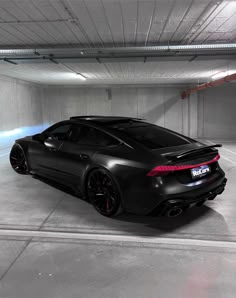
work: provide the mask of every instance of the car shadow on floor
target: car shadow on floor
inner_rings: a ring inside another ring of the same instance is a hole
[[[141,223],[148,227],[152,229],[159,230],[160,233],[166,233],[173,232],[182,228],[183,227],[192,225],[197,222],[202,220],[207,217],[213,215],[219,217],[223,220],[223,217],[218,213],[212,209],[207,206],[203,206],[199,207],[194,207],[185,211],[180,216],[170,218],[165,216],[155,216],[157,217],[149,216],[141,216],[129,214],[122,214],[114,219],[118,220],[135,223]]]
[[[221,237],[230,237],[228,227],[222,215],[211,208],[205,205],[188,209],[179,216],[170,218],[162,216],[143,216],[125,213],[111,218],[107,218],[94,211],[92,206],[86,206],[90,202],[85,201],[74,194],[70,189],[65,187],[50,180],[39,177],[35,177],[40,181],[68,194],[75,199],[75,205],[71,200],[72,207],[63,209],[65,216],[74,217],[72,218],[82,217],[87,226],[91,221],[91,230],[95,231],[94,224],[96,222],[96,232],[99,233],[113,232],[116,234],[126,234],[138,236],[146,235],[149,236],[164,236],[164,234],[171,234],[180,237],[191,234],[194,237],[198,236],[202,238],[207,238],[210,236],[217,235]],[[85,205],[84,208],[91,207],[91,212],[78,211],[77,207],[78,199]],[[63,229],[63,227],[58,227],[59,231]],[[89,233],[89,228],[86,229]]]

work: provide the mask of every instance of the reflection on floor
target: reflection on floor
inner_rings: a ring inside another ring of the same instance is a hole
[[[231,297],[235,297],[236,251],[235,247],[236,237],[236,187],[234,182],[236,177],[236,142],[226,142],[221,150],[221,165],[226,172],[228,180],[226,191],[215,200],[199,208],[194,208],[177,218],[152,218],[124,214],[114,219],[109,219],[101,216],[86,202],[43,181],[15,174],[9,166],[7,155],[0,157],[0,277],[0,297],[9,298],[27,297],[31,298],[98,297],[168,297]],[[124,239],[141,237],[143,241],[114,241],[109,235],[125,235]],[[97,234],[106,236],[106,240],[96,239]],[[155,237],[157,243],[150,243],[150,237]],[[88,239],[80,238],[81,234],[88,235]],[[186,244],[181,244],[180,239],[186,239]],[[167,239],[164,244],[160,239]],[[188,241],[195,238],[194,243]]]

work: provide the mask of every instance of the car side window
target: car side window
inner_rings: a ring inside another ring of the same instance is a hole
[[[107,134],[95,128],[86,126],[76,126],[72,127],[69,140],[78,144],[84,145],[97,146],[107,146],[118,145],[119,141]]]
[[[63,124],[65,125],[61,125],[51,129],[47,130],[46,135],[46,136],[56,138],[54,139],[61,140],[66,140],[68,138],[68,134],[70,130],[71,125],[69,124]]]

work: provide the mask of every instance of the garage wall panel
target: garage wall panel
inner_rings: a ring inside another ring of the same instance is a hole
[[[63,120],[68,119],[72,116],[89,115],[111,115],[111,100],[107,97],[109,97],[107,89],[103,88],[93,89],[95,88],[69,88],[67,87],[55,88],[48,87],[50,88],[44,88],[43,110],[43,114],[44,122],[48,123],[52,123]]]
[[[138,117],[138,108],[137,89],[135,88],[112,88],[112,115],[118,116],[137,117]]]
[[[106,89],[103,88],[99,89],[86,89],[85,94],[86,94],[87,110],[87,114],[90,115],[111,115],[112,107],[112,93],[111,89]]]
[[[165,109],[164,88],[142,88],[138,89],[138,117],[146,119],[153,123],[162,126],[166,125],[165,124]]]
[[[235,115],[236,111],[236,88],[235,84],[228,84],[214,88],[210,88],[198,93],[198,113],[198,136],[201,138],[207,138],[232,139],[236,139],[236,119]],[[193,98],[190,99],[193,100]]]
[[[0,150],[7,147],[11,146],[15,139],[19,138],[23,136],[35,133],[43,129],[44,126],[42,114],[42,104],[43,90],[40,86],[14,79],[8,77],[0,76],[0,146]]]
[[[185,132],[187,131],[184,131],[186,134],[195,138],[199,137],[198,136],[198,118],[199,112],[198,110],[199,106],[198,97],[198,93],[194,93],[191,97],[186,100],[182,100],[183,104],[187,105],[187,109],[184,114],[188,115],[188,119],[186,124],[187,130],[188,128],[188,133]]]
[[[176,88],[165,88],[164,91],[164,109],[165,121],[164,126],[170,129],[172,129],[181,133],[183,133],[183,109],[182,105],[183,103],[181,99],[180,98],[180,90]]]
[[[63,108],[65,109],[61,111],[61,118],[62,120],[67,119],[72,116],[82,115],[87,114],[87,100],[86,91],[87,90],[83,89],[71,88],[73,89],[68,89],[66,93],[66,98],[64,95],[63,89],[60,89],[61,99],[60,97],[61,102],[61,106],[65,107]]]
[[[156,124],[172,129],[183,132],[183,116],[188,117],[184,111],[183,113],[183,102],[180,98],[180,92],[182,89],[178,87],[122,87],[100,88],[62,87],[48,87],[44,89],[45,97],[43,107],[44,122],[48,122],[52,123],[63,119],[67,119],[71,116],[78,115],[107,115],[135,117],[139,117]],[[184,121],[188,122],[188,118]],[[186,129],[187,133],[190,130]]]
[[[65,112],[65,104],[63,98],[61,94],[60,88],[56,88],[55,90],[51,90],[50,88],[46,90],[46,93],[44,89],[44,96],[42,104],[43,112],[43,116],[44,122],[48,122],[50,124],[59,121],[63,120],[63,115]]]
[[[34,123],[34,118],[37,114],[38,113],[33,113],[31,99],[31,94],[32,90],[31,86],[24,84],[20,84],[16,83],[16,91],[17,109],[18,127],[29,126]],[[39,103],[39,108],[40,106],[40,101]]]
[[[0,98],[0,130],[3,131],[12,129],[18,126],[18,116],[17,112],[18,106],[16,95],[16,82],[10,79],[0,77],[0,91],[1,89]]]

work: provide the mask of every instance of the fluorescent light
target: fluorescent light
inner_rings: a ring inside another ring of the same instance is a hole
[[[66,81],[64,82],[69,81],[69,82],[71,81],[73,82],[84,81],[88,80],[90,78],[89,75],[85,74],[87,75],[85,76],[80,73],[72,72],[60,72],[62,73],[58,73],[57,76],[60,79]]]
[[[212,78],[213,80],[227,76],[227,72],[225,71],[221,71],[223,72],[219,72],[213,75]]]
[[[23,131],[19,128],[18,128],[16,129],[15,129],[7,131],[0,132],[0,136],[2,137],[6,137],[16,135],[22,132]]]
[[[213,75],[212,78],[213,80],[225,77],[226,76],[230,75],[236,72],[236,71],[221,71],[223,72],[219,72]]]
[[[82,80],[86,80],[87,78],[81,74],[80,73],[76,73],[77,78],[81,79]]]

